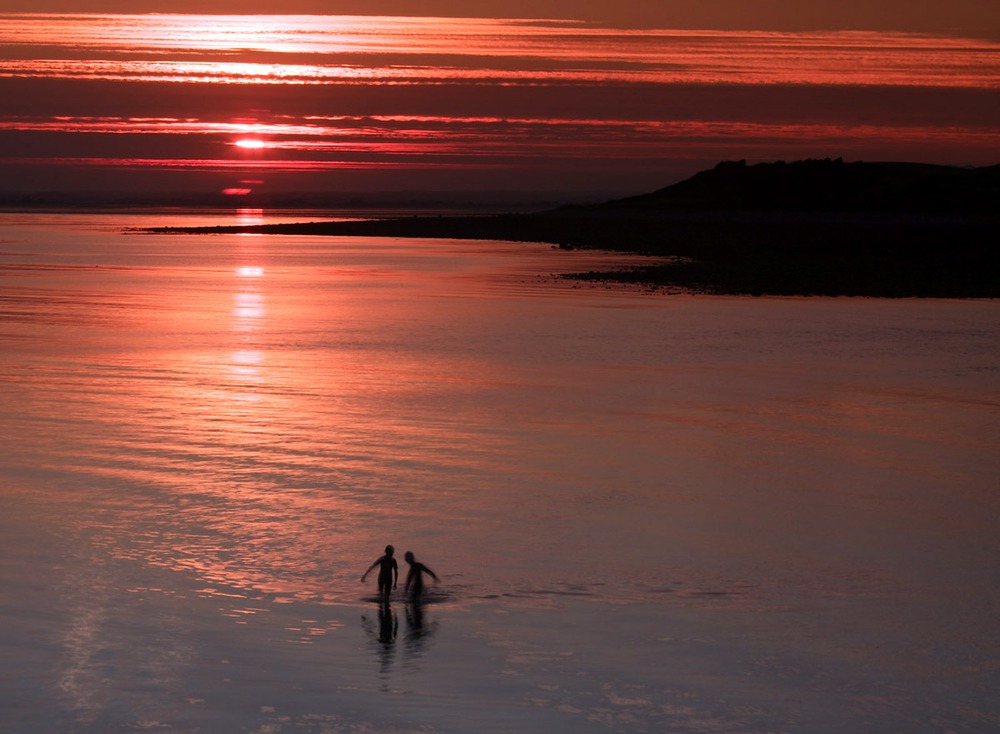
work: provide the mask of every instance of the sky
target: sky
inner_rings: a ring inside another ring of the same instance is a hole
[[[623,0],[500,2],[271,0],[171,2],[100,0],[0,0],[0,194],[10,197],[38,193],[221,196],[237,201],[282,193],[459,192],[529,192],[569,198],[597,192],[626,195],[659,188],[727,159],[756,161],[835,157],[851,160],[904,160],[957,165],[1000,164],[1000,49],[995,2],[808,2],[715,0],[698,4]],[[339,13],[335,15],[254,15],[279,9],[284,13]]]
[[[149,12],[189,13],[313,13],[322,14],[534,18],[574,19],[636,27],[766,30],[828,30],[832,29],[903,30],[924,32],[996,35],[1000,30],[1000,11],[995,0],[780,0],[580,0],[281,0],[89,0],[2,0],[0,12],[101,12],[124,13]]]

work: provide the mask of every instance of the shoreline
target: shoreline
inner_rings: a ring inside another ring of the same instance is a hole
[[[353,236],[490,240],[544,243],[563,249],[588,249],[648,256],[651,264],[617,270],[564,273],[561,277],[583,281],[627,284],[710,295],[841,296],[897,298],[1000,298],[1000,255],[994,242],[1000,222],[994,214],[956,212],[916,214],[907,212],[699,211],[625,210],[567,207],[533,214],[398,217],[347,221],[316,221],[287,224],[151,228],[142,231],[158,234],[210,234],[249,233],[282,235]]]

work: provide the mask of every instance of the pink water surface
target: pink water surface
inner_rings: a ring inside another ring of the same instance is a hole
[[[163,223],[164,216],[6,215],[0,223],[0,527],[4,690],[0,718],[9,731],[400,731],[987,731],[1000,722],[995,696],[1000,650],[997,627],[1000,316],[996,302],[841,299],[757,299],[672,296],[577,286],[552,274],[594,268],[624,258],[523,244],[435,240],[122,234],[120,227]],[[387,542],[414,552],[442,578],[421,610],[396,601],[381,611],[357,579]]]

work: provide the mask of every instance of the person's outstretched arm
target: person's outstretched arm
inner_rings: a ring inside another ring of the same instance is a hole
[[[360,579],[361,582],[364,582],[369,573],[377,566],[379,565],[379,560],[376,560],[363,574]]]

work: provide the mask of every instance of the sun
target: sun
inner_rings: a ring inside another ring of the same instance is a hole
[[[235,141],[233,144],[238,147],[246,149],[262,149],[268,146],[264,141],[257,139],[247,138]]]

